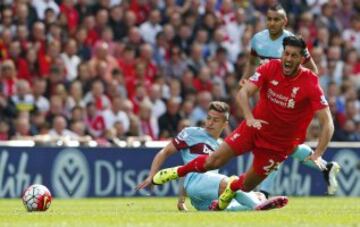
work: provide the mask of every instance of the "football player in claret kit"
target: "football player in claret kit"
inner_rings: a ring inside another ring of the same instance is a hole
[[[238,191],[250,192],[258,185],[290,155],[294,152],[294,148],[304,142],[307,128],[315,114],[317,115],[321,126],[317,149],[305,159],[313,161],[320,169],[325,168],[321,157],[326,150],[334,130],[331,114],[326,100],[318,81],[318,77],[311,71],[301,66],[304,56],[306,45],[303,39],[294,36],[290,36],[283,39],[284,50],[281,60],[271,60],[267,63],[260,66],[255,74],[246,82],[238,94],[238,102],[243,111],[245,120],[229,135],[216,151],[208,155],[200,155],[185,165],[161,170],[154,175],[153,180],[155,184],[163,184],[169,181],[186,175],[191,172],[204,172],[224,166],[230,159],[247,152],[252,151],[254,158],[251,168],[237,178],[231,178],[226,188],[219,198],[218,209],[223,210],[228,206]],[[259,91],[260,98],[252,112],[249,105],[249,98]]]
[[[184,163],[188,163],[200,156],[207,156],[219,147],[218,138],[228,123],[229,113],[229,106],[223,102],[216,101],[210,103],[204,128],[198,127],[186,127],[164,148],[154,157],[148,178],[141,182],[137,187],[138,190],[152,185],[154,176],[161,166],[170,155],[180,152]],[[237,179],[236,176],[228,178],[226,175],[219,174],[218,170],[214,170],[204,173],[191,173],[186,176],[184,182],[185,193],[190,197],[191,204],[198,210],[207,210],[217,208],[217,202],[213,203],[224,190],[231,179]],[[286,205],[288,200],[285,196],[280,196],[274,197],[268,200],[261,194],[254,192],[245,193],[240,191],[234,194],[234,198],[226,209],[230,211],[259,210],[266,210],[276,208],[280,208]]]

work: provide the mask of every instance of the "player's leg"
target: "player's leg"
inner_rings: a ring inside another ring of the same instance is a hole
[[[237,193],[235,197],[228,206],[225,210],[228,211],[248,211],[253,210],[262,211],[281,208],[287,205],[288,203],[288,198],[285,196],[276,196],[266,200],[265,195],[259,192],[255,192],[251,191],[252,192],[246,193],[250,195],[248,196],[253,196],[256,201],[255,204],[247,204],[240,202],[239,202],[237,198],[239,194]],[[213,210],[219,210],[218,207],[218,200],[214,200],[208,209]],[[262,195],[264,199],[260,200],[257,195],[257,194],[261,194]]]
[[[304,161],[305,159],[313,153],[313,151],[309,146],[305,144],[300,144],[302,145],[297,146],[291,156],[292,157],[300,161],[307,166],[317,169],[319,169],[317,165],[312,161],[310,160]],[[326,161],[322,159],[321,161],[325,167],[327,165],[327,161]]]
[[[259,185],[272,171],[277,169],[278,165],[287,158],[276,154],[276,152],[272,151],[268,151],[264,152],[264,150],[260,150],[256,148],[253,150],[254,158],[253,163],[250,169],[244,174],[240,175],[240,177],[236,179],[230,178],[229,182],[225,190],[219,197],[219,209],[225,209],[235,195],[235,192],[239,190],[246,192],[252,191],[255,187]]]
[[[278,170],[271,172],[270,175],[265,178],[260,184],[259,191],[263,193],[266,197],[267,198],[272,194],[275,186],[275,179],[278,173]],[[280,164],[279,168],[281,166]]]
[[[210,172],[208,172],[203,174],[199,174],[195,173],[185,179],[184,186],[187,194],[190,199],[192,206],[198,210],[208,210],[210,205],[212,201],[218,198],[218,194],[220,189],[221,182],[226,183],[227,176]]]
[[[177,178],[182,177],[191,172],[198,172],[202,173],[211,170],[219,168],[229,161],[232,158],[236,156],[236,155],[230,147],[229,145],[224,142],[220,146],[217,150],[209,155],[200,155],[185,165],[181,166],[164,169],[157,172],[153,178],[153,183],[160,185],[172,180],[179,179]]]
[[[255,210],[258,205],[262,203],[262,201],[260,201],[256,193],[252,191],[251,192],[247,192],[237,191],[235,196],[234,198],[225,210],[228,211],[244,211]]]
[[[263,194],[259,193],[256,193],[252,191],[250,192],[244,192],[240,190],[235,193],[235,194],[234,198],[227,207],[226,210],[229,211],[241,211],[254,210],[261,202],[259,194],[261,194],[263,199],[266,200]],[[218,196],[222,194],[226,188],[227,185],[230,178],[226,177],[220,182],[218,194],[213,200],[209,207],[210,210],[219,210],[218,203],[218,199],[217,201]]]
[[[326,162],[328,161],[322,159],[323,164],[327,167],[326,168],[325,170],[321,170],[315,165],[313,161],[308,160],[304,161],[306,157],[310,156],[313,152],[311,148],[307,145],[305,144],[301,144],[296,148],[294,152],[291,156],[292,157],[300,161],[306,165],[308,166],[319,170],[322,171],[325,181],[327,184],[327,193],[332,196],[336,192],[338,185],[336,177],[340,169],[340,167],[338,163],[333,161],[331,162]]]
[[[311,167],[314,168],[319,169],[315,164],[314,162],[309,160],[305,161],[304,162],[305,158],[312,154],[312,151],[310,147],[304,144],[297,146],[296,148],[291,156],[292,157],[300,161],[306,165]],[[267,197],[273,193],[275,186],[275,179],[277,175],[278,171],[273,171],[260,185],[260,191],[264,193]],[[324,166],[328,163],[324,160],[321,160],[324,162]]]
[[[235,192],[234,200],[230,203],[226,210],[232,211],[249,210],[253,210],[259,203],[260,205],[260,201],[257,195],[253,192],[252,191],[248,192],[244,192],[240,190],[239,190]],[[219,196],[225,191],[229,181],[232,178],[226,178],[228,179],[222,181],[219,190]],[[235,200],[236,202],[233,201]]]
[[[271,198],[261,203],[255,207],[255,210],[263,211],[264,210],[269,210],[279,208],[281,208],[287,205],[288,201],[288,198],[285,196],[274,196],[276,197],[271,197]]]
[[[263,179],[265,179],[266,175],[263,176],[258,174],[255,172],[253,167],[251,167],[246,173],[242,174],[239,178],[235,178],[231,177],[224,191],[219,197],[219,203],[218,205],[220,210],[222,210],[226,208],[234,197],[235,197],[237,191],[248,192],[249,192],[255,188]]]
[[[249,208],[254,209],[256,209],[254,208],[262,202],[258,199],[258,198],[256,194],[252,191],[248,192],[244,192],[240,190],[236,192],[234,199],[235,200],[239,203]]]

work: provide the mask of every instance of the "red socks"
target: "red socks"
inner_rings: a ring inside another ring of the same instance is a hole
[[[199,156],[191,161],[185,165],[184,165],[179,168],[178,168],[177,172],[180,178],[191,172],[198,172],[202,173],[207,171],[204,166],[208,155],[199,155]]]
[[[243,174],[238,177],[240,178],[236,180],[231,183],[230,188],[233,191],[242,190],[245,177],[245,174]]]

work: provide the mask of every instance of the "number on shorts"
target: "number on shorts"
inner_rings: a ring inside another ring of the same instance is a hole
[[[265,175],[269,175],[272,171],[277,170],[279,165],[280,165],[280,162],[275,162],[274,160],[270,159],[269,161],[269,165],[263,167],[263,168],[265,171]]]

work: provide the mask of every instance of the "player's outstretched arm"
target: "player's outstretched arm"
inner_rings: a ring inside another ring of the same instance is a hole
[[[137,185],[136,190],[142,189],[152,185],[152,180],[153,176],[157,173],[162,165],[166,160],[167,158],[177,152],[177,150],[171,141],[169,144],[168,144],[161,150],[157,153],[152,162],[150,170],[149,175],[144,181]]]
[[[260,129],[262,125],[263,124],[267,124],[269,123],[265,121],[260,119],[255,119],[252,113],[249,103],[249,98],[253,96],[258,90],[258,87],[249,81],[245,81],[242,88],[239,91],[237,97],[237,101],[239,104],[241,109],[242,109],[244,116],[245,121],[246,119],[246,124],[250,127],[254,127],[258,129]]]
[[[180,178],[179,187],[179,191],[177,207],[179,211],[188,211],[188,210],[185,203],[186,197],[186,192],[184,186],[184,178]]]
[[[324,153],[330,141],[334,131],[334,127],[332,117],[328,106],[316,112],[318,118],[320,123],[321,129],[317,147],[312,155],[308,157],[308,159],[314,161],[315,164],[321,169],[326,169],[326,168],[321,160],[321,157]]]

